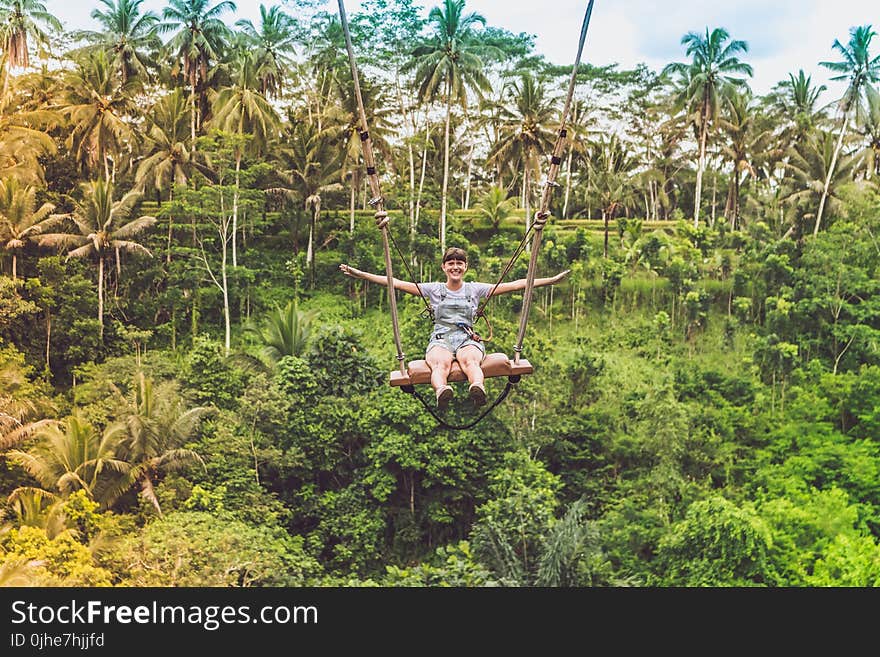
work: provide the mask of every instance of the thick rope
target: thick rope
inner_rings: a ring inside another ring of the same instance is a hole
[[[401,386],[401,390],[410,394],[420,401],[427,411],[431,414],[441,427],[453,430],[463,430],[471,428],[477,424],[505,399],[519,378],[519,376],[509,377],[504,389],[492,404],[485,409],[482,414],[467,424],[461,425],[454,425],[447,422],[440,416],[436,412],[434,408],[429,401],[416,391],[414,385]],[[516,381],[511,380],[514,377]]]
[[[544,226],[550,214],[549,207],[553,189],[558,186],[556,179],[561,162],[567,134],[566,124],[574,92],[574,88],[594,1],[589,0],[582,26],[577,52],[569,84],[568,92],[560,121],[557,139],[551,157],[551,162],[543,192],[541,206],[535,216],[533,242],[532,240],[529,266],[526,279],[520,325],[514,350],[514,363],[519,362],[531,305],[537,261]]]
[[[345,38],[361,126],[360,137],[365,165],[373,197],[369,202],[375,209],[376,224],[382,235],[383,247],[387,278],[387,286],[394,338],[401,375],[407,375],[405,359],[400,336],[394,280],[388,236],[388,215],[385,209],[375,165],[375,160],[360,88],[356,62],[343,0],[338,0],[340,19]]]

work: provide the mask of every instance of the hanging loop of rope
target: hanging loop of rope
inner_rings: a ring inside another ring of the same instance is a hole
[[[387,289],[394,337],[399,367],[402,374],[406,374],[406,364],[400,334],[393,270],[389,245],[388,215],[385,208],[375,164],[375,159],[360,87],[356,62],[343,0],[338,0],[340,20],[344,33],[361,127],[359,133],[364,160],[372,195],[370,205],[375,208],[376,224],[382,235],[383,247],[387,278]]]
[[[414,396],[419,401],[420,401],[429,414],[437,421],[441,428],[456,430],[463,430],[471,428],[477,424],[489,414],[505,399],[513,388],[514,384],[520,380],[520,376],[510,376],[504,389],[499,395],[478,417],[466,424],[458,425],[449,423],[438,414],[428,400],[416,391],[414,385],[402,386],[403,391]]]
[[[541,207],[535,215],[534,230],[530,253],[530,259],[526,279],[520,323],[514,350],[514,362],[519,364],[531,304],[538,254],[544,227],[550,215],[549,206],[553,190],[558,186],[556,179],[562,160],[567,134],[566,123],[572,102],[577,74],[589,24],[594,0],[589,0],[582,26],[577,52],[570,79],[568,91],[555,144],[552,153],[547,179],[543,189]]]

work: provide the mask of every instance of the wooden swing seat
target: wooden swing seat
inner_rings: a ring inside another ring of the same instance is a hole
[[[487,354],[480,365],[486,378],[505,376],[519,376],[533,373],[533,367],[527,360],[521,359],[515,364],[504,352]],[[398,370],[390,372],[390,386],[400,386],[420,384],[429,384],[431,377],[431,369],[425,359],[409,361],[406,375]],[[468,380],[457,361],[453,361],[448,380],[450,382],[462,382]]]

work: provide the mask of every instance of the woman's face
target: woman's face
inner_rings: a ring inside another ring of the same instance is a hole
[[[457,259],[450,259],[442,264],[442,268],[447,277],[447,283],[461,281],[462,278],[467,269],[467,264],[465,261]]]

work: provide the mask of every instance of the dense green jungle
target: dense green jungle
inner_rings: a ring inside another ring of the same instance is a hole
[[[718,26],[682,35],[681,60],[662,69],[551,65],[535,50],[533,37],[489,24],[459,0],[424,7],[410,0],[369,0],[348,16],[369,132],[386,207],[394,276],[407,280],[442,280],[439,258],[448,245],[467,249],[470,281],[525,278],[538,211],[549,184],[549,215],[537,252],[538,276],[572,270],[562,284],[534,289],[521,353],[535,368],[471,429],[447,429],[413,396],[388,383],[398,364],[387,288],[342,275],[341,262],[384,276],[385,254],[362,156],[360,115],[342,27],[334,6],[302,0],[262,8],[260,21],[232,21],[232,2],[170,0],[160,13],[146,12],[138,0],[94,2],[99,31],[68,31],[36,0],[0,0],[0,500],[0,584],[10,586],[143,587],[871,587],[880,585],[880,137],[880,41],[869,24],[829,38],[826,63],[847,86],[840,97],[796,70],[764,96],[751,92],[748,42]],[[526,298],[518,292],[489,300],[490,350],[512,355]],[[431,327],[420,298],[397,294],[397,314],[405,359],[422,359]],[[570,83],[575,83],[557,179],[546,178]],[[466,426],[478,417],[459,382],[445,422]],[[486,379],[490,402],[505,391],[506,377]],[[433,403],[429,385],[415,389]]]

